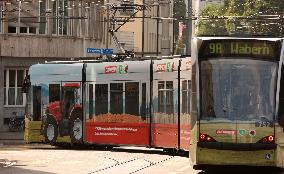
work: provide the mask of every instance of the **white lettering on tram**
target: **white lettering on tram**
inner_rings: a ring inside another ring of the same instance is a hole
[[[248,46],[248,44],[246,44],[243,46],[239,45],[239,43],[231,43],[231,54],[245,54],[262,55],[268,55],[270,54],[270,50],[269,47],[265,46],[258,46],[260,47],[256,46]]]
[[[117,131],[127,131],[136,132],[139,130],[132,128],[126,128],[112,127],[95,127],[96,130],[101,131],[114,131],[112,130]]]

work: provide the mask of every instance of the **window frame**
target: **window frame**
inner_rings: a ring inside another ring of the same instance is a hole
[[[22,100],[23,104],[21,105],[17,105],[18,87],[19,89],[17,82],[18,84],[18,74],[17,72],[21,70],[23,71],[23,79],[25,78],[28,72],[28,68],[24,68],[25,67],[21,68],[4,68],[4,72],[3,74],[4,76],[6,70],[6,77],[3,78],[3,87],[4,97],[3,96],[4,102],[4,107],[25,107],[26,103],[26,95],[24,92],[22,95]],[[8,102],[9,98],[8,93],[10,87],[8,86],[10,85],[9,81],[10,77],[9,76],[9,72],[10,70],[14,70],[15,72],[15,87],[12,88],[15,88],[14,94],[15,92],[14,104],[12,105],[10,104],[9,106]],[[5,78],[6,81],[4,81]]]

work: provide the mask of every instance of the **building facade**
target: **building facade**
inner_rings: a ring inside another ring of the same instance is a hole
[[[105,16],[103,12],[105,11],[103,2],[98,0],[30,0],[10,0],[0,2],[1,13],[0,30],[0,90],[0,131],[4,131],[8,130],[8,122],[13,113],[19,116],[24,115],[25,107],[25,102],[26,96],[21,91],[23,81],[30,65],[42,62],[57,60],[67,60],[80,58],[83,59],[91,59],[100,55],[88,54],[86,51],[87,48],[106,48],[107,34],[106,24],[104,21]]]
[[[122,45],[126,45],[125,49],[131,49],[131,45],[128,44],[133,42],[132,49],[127,51],[134,51],[138,55],[170,55],[173,51],[172,47],[173,43],[173,0],[145,0],[145,4],[146,8],[144,12],[144,23],[143,20],[143,12],[142,10],[137,13],[134,18],[125,24],[120,28],[118,33],[120,41]],[[123,12],[121,13],[117,13],[117,16],[128,16],[134,13],[136,10],[131,10],[127,13]],[[127,3],[132,4],[143,5],[143,0],[131,0]],[[121,5],[114,0],[109,2],[112,4]],[[129,35],[133,35],[133,38],[129,37]],[[142,42],[144,36],[144,45]],[[144,24],[144,30],[143,27],[143,22]]]

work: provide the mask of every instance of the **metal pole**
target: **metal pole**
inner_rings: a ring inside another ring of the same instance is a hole
[[[18,8],[18,17],[19,15],[18,20],[18,35],[20,32],[20,25],[21,11],[21,1],[19,1]]]
[[[159,13],[160,9],[159,4],[160,6],[159,1],[160,0],[158,0],[157,11],[157,24],[156,29],[157,27],[156,35],[157,33],[156,40],[156,54],[158,57],[159,53]]]
[[[192,29],[192,20],[188,20],[187,23],[187,28],[186,43],[186,55],[191,55],[191,45]],[[192,0],[188,0],[188,19],[191,19],[192,15]]]
[[[108,50],[109,46],[109,0],[107,0],[107,25],[106,40],[106,47]]]
[[[142,51],[141,49],[142,53],[141,57],[144,57],[144,42],[145,42],[144,38],[145,40],[144,36],[145,22],[145,0],[143,0],[143,4],[142,19]]]

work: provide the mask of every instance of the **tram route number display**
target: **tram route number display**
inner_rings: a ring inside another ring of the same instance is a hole
[[[253,57],[261,59],[279,59],[280,55],[279,55],[281,47],[281,43],[275,42],[266,41],[258,40],[235,40],[229,39],[231,40],[216,40],[204,41],[201,46],[199,53],[199,57],[202,58],[223,57]]]

